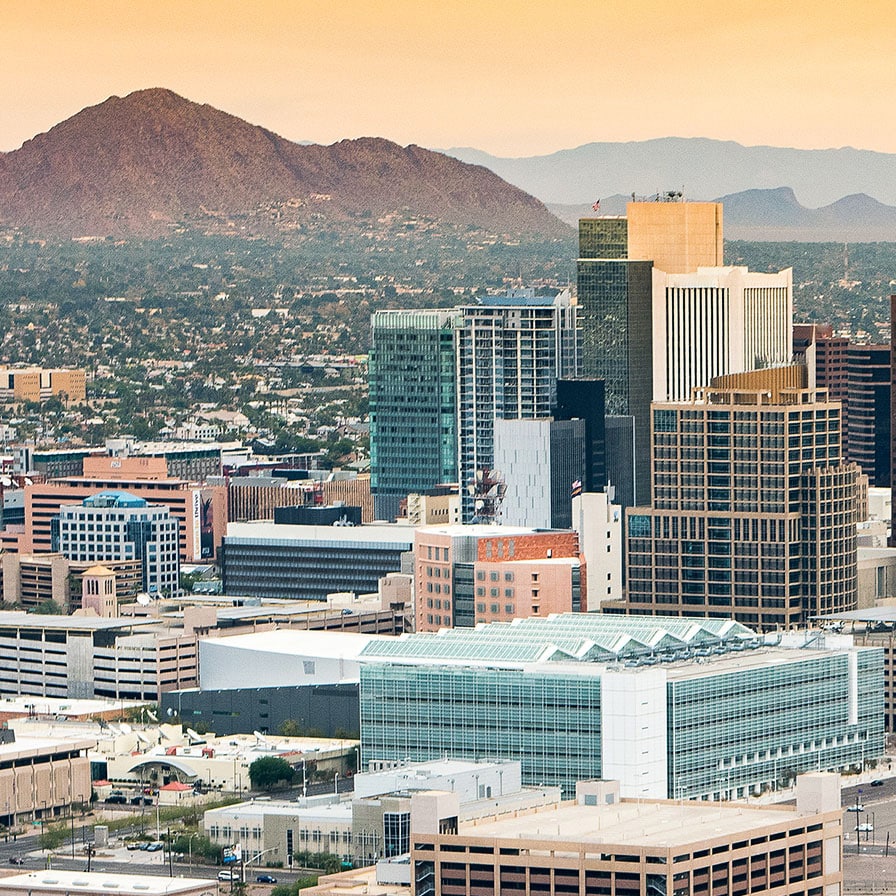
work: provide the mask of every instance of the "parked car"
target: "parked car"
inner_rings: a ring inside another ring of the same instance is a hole
[[[860,804],[853,804],[846,807],[847,811],[859,813],[865,811],[864,805]]]
[[[218,872],[217,877],[218,881],[240,881],[239,872],[225,869]]]
[[[164,848],[164,844],[160,841],[156,841],[148,844],[145,851],[154,852],[159,851]]]
[[[24,865],[25,863],[24,858],[17,856],[11,856],[9,859],[9,863],[15,865]]]
[[[131,841],[126,843],[126,849],[130,851],[134,851],[143,849],[146,844],[139,842]]]
[[[107,804],[114,804],[123,805],[127,803],[127,798],[122,794],[111,793],[104,801]]]
[[[875,829],[872,823],[862,823],[855,826],[858,832],[871,832]]]
[[[260,874],[256,876],[256,883],[275,884],[277,883],[277,879],[273,876],[269,874]]]
[[[144,795],[139,795],[130,799],[131,804],[137,806],[143,805],[144,806],[153,806],[153,801],[152,797]]]
[[[879,779],[875,779],[870,782],[872,787],[878,787],[883,786],[885,782],[883,780]]]

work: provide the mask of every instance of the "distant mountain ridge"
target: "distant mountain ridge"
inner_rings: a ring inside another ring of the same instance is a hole
[[[723,224],[726,239],[777,242],[896,242],[896,207],[883,204],[864,194],[850,195],[819,209],[809,209],[800,204],[791,187],[765,190],[755,189],[713,198],[723,204]],[[559,217],[574,226],[579,218],[600,215],[624,215],[628,196],[614,195],[601,199],[599,212],[595,212],[591,204],[549,204],[549,208]]]
[[[502,158],[468,147],[443,150],[458,159],[488,167],[503,178],[547,203],[583,204],[608,196],[682,189],[689,198],[722,196],[754,189],[767,190],[789,185],[804,206],[815,208],[831,204],[845,196],[864,193],[882,203],[896,205],[896,155],[852,148],[809,150],[764,146],[745,146],[735,142],[708,139],[670,137],[644,141],[617,143],[592,143],[547,155],[518,158]]]
[[[304,227],[391,215],[418,217],[499,234],[568,238],[570,231],[537,200],[505,182],[489,170],[414,145],[403,147],[379,137],[347,140],[328,146],[298,144],[212,107],[191,102],[168,90],[156,88],[116,97],[82,111],[11,152],[0,154],[0,224],[27,229],[37,235],[67,238],[83,236],[146,237],[163,235],[183,226],[247,236],[296,233]]]

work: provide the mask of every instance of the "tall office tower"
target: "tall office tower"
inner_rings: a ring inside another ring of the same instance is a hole
[[[805,363],[809,371],[809,388],[826,389],[831,400],[839,400],[845,402],[847,398],[847,351],[850,343],[845,337],[835,336],[831,324],[795,324],[793,328],[793,354],[795,363]]]
[[[891,382],[891,351],[888,345],[849,345],[847,353],[847,399],[845,407],[846,435],[845,455],[848,461],[858,464],[869,479],[870,486],[889,487],[891,483],[890,452]]]
[[[604,383],[599,380],[579,378],[577,379],[560,379],[557,383],[557,395],[554,416],[555,420],[567,420],[580,419],[584,421],[585,427],[586,460],[585,473],[582,483],[583,491],[588,492],[602,491],[607,483],[606,468],[605,403]]]
[[[527,293],[484,299],[482,304],[465,306],[460,309],[463,317],[457,336],[458,472],[462,502],[462,521],[467,522],[497,522],[500,515],[499,503],[490,492],[501,487],[495,476],[495,420],[544,418],[550,416],[556,397],[557,379],[577,375],[577,347],[576,310],[567,291],[552,299]]]
[[[632,416],[634,444],[620,454],[626,458],[634,456],[635,488],[632,500],[649,501],[650,403],[653,397],[654,315],[653,267],[668,274],[690,273],[702,266],[722,265],[722,207],[719,203],[633,202],[627,206],[627,217],[582,219],[579,224],[579,256],[577,266],[578,301],[583,333],[582,374],[605,381],[607,414],[614,417]],[[631,473],[624,467],[616,472],[617,456],[607,454],[608,475],[612,482],[623,480]],[[626,500],[626,489],[619,490],[620,500]],[[616,434],[624,433],[626,428],[619,426]]]
[[[572,527],[572,494],[582,492],[586,466],[586,446],[585,423],[582,419],[568,420],[543,419],[495,419],[495,466],[501,473],[505,489],[501,518],[504,525],[538,528],[568,529]]]
[[[176,594],[180,591],[179,536],[179,522],[165,505],[151,505],[144,499],[127,492],[108,490],[86,498],[79,505],[59,507],[59,514],[53,521],[53,550],[61,553],[69,560],[96,563],[115,561],[140,560],[142,564],[142,590],[156,596]]]
[[[628,612],[640,613],[728,617],[765,630],[798,625],[814,615],[855,609],[857,597],[857,466],[841,461],[841,403],[829,400],[825,392],[806,389],[806,368],[790,367],[720,377],[688,403],[653,403],[653,506],[632,508],[627,515]]]
[[[891,439],[890,452],[891,476],[893,469],[896,469],[896,401],[893,400],[892,396],[896,391],[896,295],[890,295],[890,304],[891,338],[890,344],[891,370],[891,399],[890,434]],[[890,547],[896,546],[896,516],[891,521],[888,543]]]
[[[400,502],[413,492],[422,492],[439,484],[457,481],[457,451],[455,374],[456,370],[455,333],[463,318],[456,310],[401,310],[376,312],[372,318],[372,342],[369,365],[371,488],[376,519],[392,519],[397,516]]]
[[[715,376],[789,364],[792,352],[792,270],[788,269],[776,274],[754,273],[743,267],[699,267],[695,273],[669,274],[653,267],[653,401],[688,401],[694,388],[707,387]]]

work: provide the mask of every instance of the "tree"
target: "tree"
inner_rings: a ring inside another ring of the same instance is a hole
[[[259,789],[270,788],[282,781],[290,783],[293,779],[295,773],[291,765],[282,757],[269,756],[256,759],[249,767],[249,776],[253,789]]]

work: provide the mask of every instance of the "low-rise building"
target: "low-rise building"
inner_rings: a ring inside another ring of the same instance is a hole
[[[587,609],[586,588],[577,532],[570,530],[539,530],[522,527],[478,525],[417,528],[414,539],[415,610],[415,630],[421,632],[453,627],[469,627],[480,623]]]
[[[835,896],[842,892],[842,817],[839,776],[821,773],[798,778],[796,807],[780,807],[683,801],[620,800],[611,782],[580,782],[575,801],[509,818],[481,819],[448,832],[419,820],[413,825],[411,858],[415,896],[475,896],[495,893],[564,894],[632,896],[661,893],[700,896],[721,893],[743,896],[779,891],[802,896]]]
[[[137,875],[106,872],[90,872],[50,869],[6,876],[0,879],[0,896],[70,896],[75,892],[89,896],[107,896],[111,892],[125,896],[213,896],[216,886],[207,879],[178,877],[172,878],[155,875]]]
[[[328,594],[335,592],[369,593],[376,590],[380,577],[401,570],[401,555],[411,550],[414,531],[405,526],[387,525],[367,525],[354,527],[281,525],[259,523],[228,524],[222,555],[224,591],[264,598],[307,599],[324,600]]]
[[[448,759],[439,762],[415,764],[381,774],[362,775],[362,790],[349,799],[341,799],[336,794],[285,801],[256,800],[206,811],[203,824],[208,837],[222,846],[240,842],[247,853],[267,853],[287,865],[296,852],[329,852],[357,865],[405,855],[409,852],[413,814],[436,811],[456,828],[458,816],[465,820],[500,814],[516,814],[559,802],[559,788],[520,788],[519,763],[496,761],[467,762]],[[498,792],[503,777],[504,793]],[[393,784],[408,785],[392,789]]]
[[[569,795],[577,780],[600,777],[619,779],[624,797],[736,799],[780,787],[803,771],[858,769],[884,755],[884,650],[858,646],[848,636],[813,632],[785,633],[763,637],[730,619],[561,614],[553,616],[409,635],[366,646],[360,657],[362,768],[372,762],[423,761],[447,755],[469,758],[495,756],[522,761],[523,783],[561,785]]]
[[[92,746],[92,741],[86,738],[76,740],[30,737],[16,737],[14,732],[6,729],[0,738],[0,821],[8,829],[26,821],[47,820],[58,816],[71,814],[73,806],[84,806],[89,802],[91,791],[90,766],[87,756],[87,749]]]

